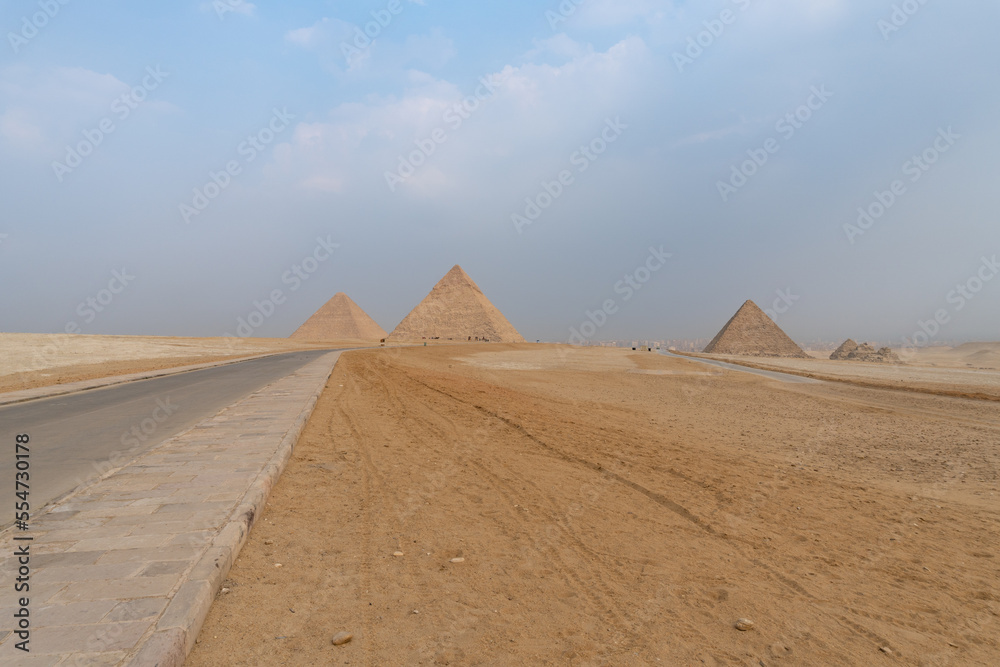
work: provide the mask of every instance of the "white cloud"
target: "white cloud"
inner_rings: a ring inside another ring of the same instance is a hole
[[[674,2],[667,0],[584,0],[579,9],[579,23],[588,27],[614,26],[626,24],[638,20],[646,22],[657,22],[674,13]]]
[[[276,150],[275,174],[282,174],[300,187],[328,192],[374,191],[389,194],[383,173],[397,169],[400,155],[408,155],[437,128],[448,137],[402,187],[397,196],[416,195],[432,196],[459,193],[468,197],[497,181],[497,171],[509,170],[508,177],[520,177],[524,164],[562,163],[580,142],[589,141],[608,116],[626,115],[648,88],[651,55],[642,39],[632,36],[601,53],[560,35],[539,45],[534,53],[571,55],[560,66],[527,62],[518,66],[510,65],[493,75],[504,79],[503,85],[456,127],[455,106],[472,97],[478,84],[462,87],[413,70],[404,94],[339,105],[323,121],[298,124],[291,140]]]
[[[393,14],[387,22],[369,20],[360,26],[337,18],[324,17],[310,26],[290,30],[285,35],[286,41],[316,54],[323,66],[337,75],[395,72],[413,67],[437,69],[448,62],[456,53],[453,43],[440,28],[432,28],[429,33],[403,36],[397,22],[402,14]],[[424,5],[423,0],[408,0],[409,4]],[[404,9],[409,5],[401,5]]]
[[[9,149],[25,153],[54,151],[60,144],[60,140],[75,133],[80,118],[94,118],[107,113],[112,100],[128,91],[127,85],[110,74],[101,74],[81,68],[59,68],[40,72],[28,66],[16,65],[0,70],[0,137]]]
[[[300,47],[310,50],[316,50],[322,47],[338,46],[339,42],[351,39],[355,26],[336,18],[332,19],[324,17],[311,26],[291,30],[284,35],[288,41]]]
[[[745,11],[752,23],[767,24],[792,29],[796,28],[821,29],[832,26],[848,16],[849,5],[847,0],[810,0],[806,2],[799,0],[757,0]]]
[[[130,91],[131,87],[111,74],[102,74],[79,67],[68,67],[40,70],[24,65],[15,65],[0,69],[0,140],[8,149],[48,158],[86,126],[112,114],[111,105],[118,98]],[[150,100],[143,103],[144,107],[163,111],[176,109],[170,103]]]

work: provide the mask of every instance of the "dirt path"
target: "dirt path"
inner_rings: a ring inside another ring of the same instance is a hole
[[[1000,407],[993,403],[830,385],[793,387],[738,373],[712,374],[693,362],[611,350],[564,350],[533,345],[345,353],[287,469],[207,620],[188,665],[508,665],[541,664],[604,665],[995,664],[1000,651],[1000,563],[997,559]],[[354,633],[351,644],[332,647],[329,639],[340,630]],[[755,629],[742,633],[732,626],[741,616],[754,620]],[[920,401],[936,412],[925,418]]]

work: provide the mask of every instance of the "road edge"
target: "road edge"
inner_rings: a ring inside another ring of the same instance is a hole
[[[0,407],[5,407],[35,400],[48,399],[89,390],[103,388],[122,384],[228,365],[290,353],[309,350],[293,350],[288,352],[276,352],[218,361],[128,374],[73,382],[17,391],[0,393]]]
[[[271,491],[285,468],[304,429],[329,381],[342,352],[331,352],[338,356],[316,388],[283,438],[274,454],[252,483],[220,532],[167,606],[151,636],[147,638],[133,658],[126,663],[130,667],[182,667],[198,636],[217,593],[241,550],[256,520],[263,511]]]

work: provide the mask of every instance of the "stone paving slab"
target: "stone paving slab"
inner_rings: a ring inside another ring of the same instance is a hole
[[[113,475],[32,517],[28,532],[9,528],[0,535],[0,664],[7,666],[74,667],[83,665],[180,667],[191,649],[212,602],[287,461],[341,353],[333,351],[163,443]],[[14,555],[24,536],[30,536],[30,591],[18,594],[14,588],[19,565]],[[14,614],[21,596],[30,599],[30,654],[14,648],[19,639]]]

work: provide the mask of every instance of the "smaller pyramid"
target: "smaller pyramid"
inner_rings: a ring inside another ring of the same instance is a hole
[[[315,341],[342,340],[379,341],[387,337],[386,332],[352,300],[342,292],[334,296],[291,335],[290,339]]]
[[[833,360],[846,360],[850,354],[858,349],[858,343],[849,338],[843,343],[831,354],[830,359]]]
[[[879,363],[901,363],[898,357],[889,347],[884,347],[877,350],[870,344],[863,343],[858,346],[846,356],[846,360]]]
[[[858,344],[852,339],[847,339],[830,357],[831,360],[851,361],[858,361],[878,363],[888,363],[897,364],[902,362],[892,349],[885,347],[876,350],[871,344],[867,343]]]
[[[404,319],[388,337],[392,341],[429,339],[440,340],[504,342],[525,342],[523,338],[504,316],[489,300],[460,266],[456,264],[435,286],[432,290]]]
[[[765,357],[810,358],[791,338],[752,301],[748,299],[703,351],[708,354],[718,354]]]

